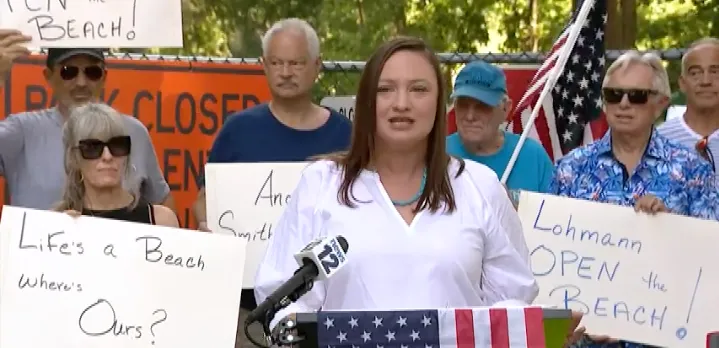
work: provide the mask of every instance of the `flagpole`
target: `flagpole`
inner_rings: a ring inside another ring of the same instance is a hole
[[[529,133],[532,128],[544,101],[554,87],[565,66],[570,54],[573,49],[577,39],[587,19],[588,15],[596,0],[585,0],[570,31],[566,42],[547,80],[533,109],[529,119],[520,137],[501,179],[502,184],[506,184],[509,176],[515,164],[522,147]]]

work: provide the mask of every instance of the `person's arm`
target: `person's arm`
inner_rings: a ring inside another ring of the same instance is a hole
[[[197,197],[195,201],[192,205],[192,212],[198,224],[198,229],[202,231],[209,232],[210,231],[207,225],[206,206],[206,197],[204,183],[204,179],[201,187],[200,188]]]
[[[550,158],[546,152],[542,147],[538,155],[539,166],[540,172],[540,176],[538,192],[541,193],[551,193],[551,186],[554,175],[554,166]]]
[[[266,253],[257,270],[254,290],[256,301],[261,304],[270,294],[291,277],[298,267],[294,259],[293,255],[313,240],[320,237],[322,219],[315,219],[314,215],[317,208],[317,192],[321,192],[330,167],[326,162],[316,162],[305,169],[288,205],[287,205],[273,230],[273,236],[269,241]],[[310,291],[284,309],[278,312],[271,324],[272,328],[281,320],[288,315],[299,312],[314,312],[320,309],[324,302],[326,294],[325,283],[317,280]]]
[[[572,166],[568,164],[564,161],[560,160],[554,168],[553,173],[548,189],[548,193],[553,194],[559,196],[569,196],[569,190],[571,181],[575,174]]]
[[[10,115],[4,120],[0,121],[0,174],[4,175],[5,171],[4,167],[7,163],[11,163],[20,153],[24,147],[24,136],[23,129],[19,115]]]
[[[506,227],[498,214],[505,215],[504,219],[520,220],[506,195],[502,194],[503,189],[499,181],[495,178],[493,182],[488,180],[484,184],[492,194],[485,196],[481,204],[495,209],[488,209],[481,207],[482,216],[484,223],[485,244],[483,265],[482,288],[486,293],[488,305],[527,305],[532,303],[538,294],[539,288],[528,262],[528,252],[525,259],[510,240],[511,232],[505,230]],[[519,228],[521,233],[521,222]]]
[[[147,175],[147,181],[142,186],[142,193],[143,197],[153,204],[161,204],[169,208],[174,212],[176,209],[174,201],[171,195],[170,188],[163,175],[158,162],[155,150],[148,131],[143,125],[138,126],[143,130],[137,138],[138,143],[136,148],[133,143],[133,151],[139,151],[145,156],[143,165]]]
[[[685,188],[689,196],[689,207],[688,212],[690,216],[710,220],[719,220],[719,190],[711,165],[707,162],[694,161],[698,163],[685,169],[688,180]]]
[[[29,55],[30,53],[29,49],[24,45],[30,42],[32,38],[29,36],[23,35],[20,31],[13,29],[4,29],[0,28],[0,87],[2,87],[12,67],[13,61],[18,58]]]
[[[498,178],[495,172],[485,166],[470,162],[465,162],[465,169],[481,197],[492,203],[490,206],[503,230],[507,235],[509,240],[522,259],[529,265],[530,255],[524,235],[522,224],[510,195],[505,185],[500,183]]]
[[[234,125],[235,116],[229,118],[227,122],[221,128],[213,144],[208,157],[208,163],[230,163],[234,161],[234,155],[235,147],[232,138],[242,136],[234,133]],[[203,166],[200,182],[200,186],[197,198],[192,206],[192,212],[198,224],[198,229],[203,231],[210,232],[207,222],[205,179],[204,167]]]
[[[154,212],[155,222],[156,225],[160,225],[165,226],[179,228],[179,222],[175,212],[166,206],[162,205],[153,205],[152,207]]]
[[[520,256],[529,266],[530,262],[530,257],[528,248],[524,234],[523,227],[513,201],[506,193],[496,189],[496,185],[492,185],[485,191],[488,195],[487,200],[493,203],[491,205],[497,217],[500,224],[507,235],[509,240]],[[504,190],[504,185],[500,187]]]

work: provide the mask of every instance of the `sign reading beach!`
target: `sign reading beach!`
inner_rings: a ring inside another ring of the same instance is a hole
[[[719,263],[717,259],[717,247],[719,243],[719,222],[702,220],[668,214],[653,216],[634,212],[633,208],[539,194],[523,192],[519,204],[519,211],[530,252],[533,271],[540,284],[540,294],[535,303],[576,310],[585,313],[583,322],[589,332],[657,346],[679,348],[704,347],[707,333],[719,330],[717,315],[719,308]]]
[[[272,235],[274,226],[291,198],[291,194],[300,180],[302,171],[309,163],[303,162],[295,163],[210,163],[205,166],[207,216],[208,226],[214,233],[227,234],[246,240],[247,244],[243,288],[253,288],[256,271],[265,253],[269,239]]]
[[[74,218],[62,213],[43,211],[4,206],[0,226],[0,347],[27,348],[94,348],[141,348],[149,347],[168,348],[233,347],[236,338],[237,314],[240,299],[242,270],[227,265],[242,265],[245,241],[239,239],[187,230],[89,217]]]
[[[181,0],[0,0],[0,28],[16,29],[33,38],[30,46],[52,47],[183,47]]]

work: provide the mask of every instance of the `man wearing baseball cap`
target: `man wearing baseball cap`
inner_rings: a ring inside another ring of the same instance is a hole
[[[517,145],[520,136],[500,129],[500,125],[507,119],[512,107],[512,100],[507,96],[506,78],[504,73],[500,68],[482,61],[474,61],[467,64],[459,73],[456,78],[453,92],[451,96],[456,116],[457,132],[447,137],[447,150],[450,155],[481,163],[491,168],[501,178]],[[553,173],[553,164],[543,147],[533,139],[526,139],[506,184],[515,203],[520,190],[539,192],[548,192]]]
[[[48,109],[27,111],[9,116],[0,122],[0,173],[5,177],[10,193],[10,205],[39,209],[50,209],[60,200],[65,181],[62,129],[72,107],[99,100],[107,75],[103,51],[95,48],[50,48],[47,53],[44,77],[52,89],[57,105]],[[125,182],[126,186],[132,185],[149,203],[166,205],[174,210],[174,203],[167,183],[160,170],[148,132],[144,125],[134,117],[128,116],[123,119],[133,142],[130,160],[132,164],[131,182]],[[0,81],[5,81],[14,60],[29,53],[24,46],[31,39],[16,31],[0,29]],[[105,209],[99,206],[92,209],[101,210]]]

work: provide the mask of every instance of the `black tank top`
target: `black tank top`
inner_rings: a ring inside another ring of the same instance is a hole
[[[100,210],[82,209],[82,215],[98,217],[119,220],[142,223],[145,223],[155,225],[155,219],[153,205],[141,198],[137,205],[134,209],[129,209],[127,207],[111,210]]]

